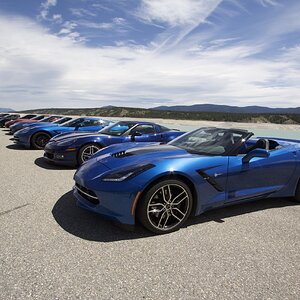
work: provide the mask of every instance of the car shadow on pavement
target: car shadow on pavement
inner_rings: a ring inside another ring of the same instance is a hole
[[[57,201],[52,210],[53,217],[62,228],[71,234],[86,240],[102,242],[109,242],[141,238],[152,236],[154,235],[140,226],[136,226],[135,231],[129,231],[117,226],[113,222],[103,219],[98,215],[78,207],[77,208],[76,201],[71,190],[69,192],[65,194]]]
[[[58,166],[47,162],[45,158],[43,157],[38,157],[34,162],[38,167],[43,168],[49,170],[74,170],[77,168],[65,166]]]
[[[80,208],[76,206],[76,201],[72,194],[72,191],[69,192],[65,194],[57,201],[52,210],[52,213],[57,223],[65,230],[71,234],[86,240],[105,242],[110,242],[129,239],[135,239],[149,237],[154,235],[138,224],[133,231],[128,231],[122,228],[118,227],[113,223],[102,218],[98,215]],[[285,198],[284,199],[264,199],[253,202],[244,203],[230,206],[209,211],[204,213],[199,216],[189,218],[188,222],[182,227],[186,227],[208,222],[214,222],[221,223],[225,222],[224,219],[236,216],[269,209],[289,206],[300,205]]]
[[[6,134],[4,135],[8,135],[12,136],[13,135],[10,131],[10,129],[3,129],[2,131]]]
[[[29,150],[24,147],[20,145],[14,144],[9,144],[11,145],[7,145],[6,148],[12,150]]]
[[[219,223],[225,222],[224,219],[254,212],[276,208],[286,207],[291,206],[300,205],[298,203],[289,198],[266,198],[245,203],[237,204],[215,209],[205,212],[199,216],[193,217],[187,222],[187,226],[208,222],[213,221]]]

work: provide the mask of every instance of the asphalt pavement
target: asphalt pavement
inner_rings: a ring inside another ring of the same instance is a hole
[[[118,227],[96,215],[76,207],[72,192],[74,169],[56,167],[46,164],[42,157],[43,151],[27,150],[14,146],[5,130],[0,130],[0,299],[258,299],[300,299],[300,206],[286,199],[269,199],[215,210],[191,219],[185,228],[167,235],[156,236],[139,227],[133,232],[126,231]]]

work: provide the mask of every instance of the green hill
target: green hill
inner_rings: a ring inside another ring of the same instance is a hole
[[[262,114],[240,113],[241,114],[222,112],[192,112],[160,110],[136,108],[124,107],[118,107],[108,106],[110,107],[94,108],[80,108],[76,109],[64,108],[35,109],[22,112],[27,113],[54,114],[69,115],[79,115],[108,117],[147,118],[158,118],[167,119],[190,120],[224,121],[231,122],[263,123],[290,124],[300,124],[300,114]]]

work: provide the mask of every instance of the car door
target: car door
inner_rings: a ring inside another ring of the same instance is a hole
[[[159,142],[163,139],[162,138],[161,134],[157,134],[155,129],[153,125],[151,124],[140,124],[133,128],[130,132],[131,140],[135,142]]]
[[[280,149],[269,151],[269,157],[254,157],[247,163],[243,163],[243,159],[244,155],[233,156],[229,157],[228,174],[227,184],[226,188],[227,192],[227,202],[237,201],[245,199],[262,197],[267,196],[283,188],[288,183],[294,172],[296,167],[296,154],[291,151],[287,151],[284,147]]]

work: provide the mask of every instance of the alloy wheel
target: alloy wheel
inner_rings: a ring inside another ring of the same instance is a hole
[[[153,227],[160,231],[170,231],[181,223],[185,220],[190,211],[190,206],[191,200],[188,191],[182,186],[178,184],[166,184],[155,191],[152,195],[148,203],[147,210],[147,217],[149,221]]]
[[[81,161],[84,162],[87,160],[94,154],[98,151],[100,150],[99,146],[95,145],[89,145],[83,149],[81,153]]]

